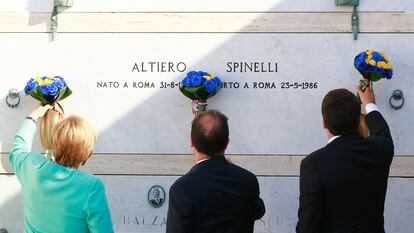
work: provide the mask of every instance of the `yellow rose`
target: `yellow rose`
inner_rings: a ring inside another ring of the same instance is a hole
[[[53,79],[45,78],[47,79],[43,80],[42,79],[41,77],[37,77],[36,79],[35,77],[35,80],[40,86],[47,85],[53,82]]]
[[[386,62],[382,61],[381,61],[377,63],[377,67],[378,67],[382,69],[387,69],[387,67],[388,67]]]
[[[216,75],[212,73],[209,73],[209,75],[211,78],[211,79],[216,77]]]

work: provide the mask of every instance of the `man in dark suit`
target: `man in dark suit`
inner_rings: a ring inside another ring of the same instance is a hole
[[[252,233],[255,220],[259,219],[265,214],[265,206],[259,195],[259,185],[256,176],[248,171],[227,161],[224,154],[229,141],[229,133],[227,117],[218,111],[208,110],[195,118],[192,123],[191,136],[191,144],[197,163],[188,173],[177,180],[169,190],[169,207],[167,221],[167,233]]]
[[[374,93],[369,88],[363,92],[358,88],[361,101],[366,110],[366,121],[371,135],[365,140],[358,132],[361,107],[357,97],[346,89],[337,89],[328,93],[323,100],[322,107],[323,124],[330,142],[324,147],[307,156],[301,163],[300,172],[300,204],[298,214],[299,219],[296,229],[296,233],[384,233],[384,220],[383,215],[388,175],[394,152],[393,143],[388,125],[380,113],[375,103]]]

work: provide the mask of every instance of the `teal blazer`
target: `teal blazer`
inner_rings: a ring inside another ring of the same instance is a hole
[[[33,138],[36,131],[36,124],[31,120],[26,119],[14,139],[13,146],[9,158],[10,164],[22,186],[22,190],[24,207],[24,232],[37,233],[112,233],[113,229],[108,205],[105,194],[104,186],[101,180],[97,177],[87,173],[74,169],[67,168],[47,159],[39,153],[31,151]]]

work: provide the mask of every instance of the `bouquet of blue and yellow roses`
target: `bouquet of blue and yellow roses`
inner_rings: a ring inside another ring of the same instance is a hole
[[[48,104],[52,105],[58,101],[60,101],[72,94],[71,90],[67,85],[63,77],[58,76],[50,77],[45,76],[41,77],[31,78],[26,85],[24,91],[26,95],[29,95],[38,100],[44,105]]]
[[[57,76],[52,77],[50,76],[44,76],[42,77],[31,78],[25,86],[24,91],[26,94],[31,96],[35,99],[41,102],[42,105],[46,105],[48,104],[52,106],[52,109],[48,110],[40,122],[40,128],[39,130],[42,144],[45,150],[52,150],[52,145],[51,136],[53,127],[64,117],[64,111],[62,107],[59,102],[72,94],[71,89],[67,85],[63,77]]]
[[[195,72],[197,71],[189,71],[186,76],[181,82],[180,90],[184,95],[193,100],[193,105],[197,106],[193,109],[193,114],[197,114],[198,112],[202,112],[206,110],[208,105],[207,100],[218,92],[223,85],[221,79],[213,74],[201,71]]]
[[[393,75],[393,68],[391,63],[387,57],[383,52],[376,51],[371,49],[360,53],[355,57],[354,62],[355,67],[360,73],[364,78],[364,80],[361,80],[361,89],[363,90],[368,87],[372,87],[373,82],[379,81],[381,79],[391,79]]]
[[[376,51],[372,49],[360,53],[355,57],[354,62],[355,67],[363,77],[360,81],[361,90],[365,91],[368,88],[373,89],[373,83],[378,81],[382,79],[391,79],[393,75],[393,67],[390,61],[386,55],[382,52]],[[362,136],[368,137],[368,127],[367,127],[364,114],[361,113],[359,130]]]

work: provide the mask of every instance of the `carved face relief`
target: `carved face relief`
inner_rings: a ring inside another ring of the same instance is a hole
[[[148,202],[152,207],[157,208],[161,207],[164,204],[165,200],[165,193],[164,189],[160,186],[159,185],[155,185],[150,188],[148,192]]]

